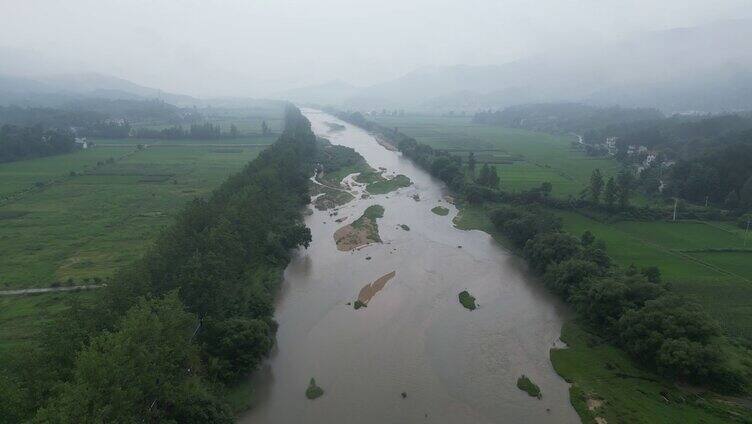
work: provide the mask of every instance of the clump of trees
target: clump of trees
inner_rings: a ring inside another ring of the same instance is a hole
[[[229,132],[222,132],[220,125],[208,122],[201,124],[191,124],[189,128],[185,129],[179,125],[175,125],[170,127],[157,130],[156,129],[142,128],[135,130],[135,138],[161,139],[210,139],[233,138],[237,138],[239,133],[236,127],[232,125]]]
[[[0,163],[32,158],[68,153],[77,149],[73,135],[68,132],[48,129],[46,131],[41,125],[31,126],[27,126],[3,125],[0,129]]]
[[[615,206],[622,210],[627,210],[630,206],[630,199],[634,190],[635,182],[633,174],[628,170],[623,170],[618,173],[615,180],[612,176],[604,183],[603,175],[599,169],[595,169],[591,174],[590,181],[587,191],[591,204],[596,206],[601,204],[600,200],[603,199],[603,204],[609,209],[613,210]]]
[[[277,324],[273,320],[273,293],[290,258],[290,249],[310,244],[311,234],[302,221],[303,206],[309,202],[308,177],[313,170],[317,147],[309,122],[292,106],[286,113],[285,129],[279,140],[237,174],[228,178],[208,199],[196,199],[184,208],[138,263],[121,270],[106,288],[100,289],[94,302],[72,304],[60,319],[50,324],[39,347],[31,353],[12,355],[14,363],[0,373],[0,382],[7,383],[14,396],[0,405],[0,414],[23,421],[34,416],[37,422],[127,422],[148,421],[197,423],[210,422],[232,422],[232,416],[218,395],[224,386],[236,382],[255,369],[272,347]]]

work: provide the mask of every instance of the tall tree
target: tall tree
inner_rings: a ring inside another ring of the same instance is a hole
[[[616,182],[617,188],[617,196],[619,207],[623,209],[629,207],[629,200],[631,193],[633,183],[633,179],[632,174],[628,171],[625,170],[620,172],[617,176]]]
[[[752,177],[749,177],[742,187],[739,193],[739,197],[742,205],[748,207],[752,206]]]
[[[495,167],[489,166],[489,164],[484,164],[480,171],[477,181],[478,184],[492,188],[499,188],[499,178]]]
[[[613,207],[616,200],[617,193],[617,189],[616,184],[613,177],[610,177],[607,182],[605,186],[604,195],[604,201],[608,207]]]
[[[262,127],[262,134],[264,135],[268,135],[270,131],[270,130],[265,120],[262,122],[261,129]]]
[[[473,176],[475,175],[476,161],[474,154],[474,152],[470,152],[469,156],[468,157],[468,167],[471,172]]]
[[[595,169],[592,173],[590,180],[590,195],[593,202],[597,204],[599,202],[601,194],[604,184],[603,177],[600,169]]]

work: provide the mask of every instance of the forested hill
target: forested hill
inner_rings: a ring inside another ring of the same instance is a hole
[[[222,397],[228,387],[246,377],[268,353],[274,343],[273,298],[292,249],[310,244],[311,234],[302,222],[302,212],[308,201],[308,177],[312,172],[318,144],[306,118],[291,105],[286,112],[284,132],[278,140],[237,174],[225,181],[208,199],[196,199],[184,208],[140,261],[121,270],[91,303],[71,305],[68,311],[50,325],[38,347],[30,352],[10,352],[0,362],[10,365],[0,370],[0,415],[11,422],[27,421],[51,423],[90,422],[118,422],[231,423],[234,415]]]

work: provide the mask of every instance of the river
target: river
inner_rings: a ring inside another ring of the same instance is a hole
[[[414,184],[397,192],[355,200],[339,209],[338,217],[317,209],[305,219],[314,239],[309,248],[299,250],[285,272],[276,304],[277,343],[269,358],[252,378],[256,392],[253,408],[238,419],[242,423],[559,423],[580,422],[569,402],[568,385],[555,373],[549,359],[549,350],[558,340],[566,309],[527,273],[524,263],[497,244],[488,234],[478,231],[461,231],[451,224],[458,210],[444,199],[447,187],[398,153],[382,148],[369,133],[324,113],[308,109],[304,113],[316,134],[357,150],[372,167],[407,175]],[[366,207],[378,203],[386,209],[378,223],[383,243],[368,246],[356,252],[338,252],[332,233],[360,216]],[[394,270],[396,274],[366,307],[355,311],[351,304],[365,285]],[[524,373],[542,388],[541,401],[517,389],[516,379]],[[465,289],[477,298],[478,310],[468,311],[459,304],[457,295]],[[323,397],[310,401],[303,395],[311,377],[326,391]],[[435,215],[430,208],[440,205],[450,209],[449,216]],[[344,124],[345,130],[330,132],[326,122]],[[400,228],[400,224],[409,225],[410,232]],[[333,220],[348,217],[342,224]]]

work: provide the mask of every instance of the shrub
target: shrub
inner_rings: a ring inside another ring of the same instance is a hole
[[[517,387],[521,390],[526,392],[529,396],[534,397],[540,399],[542,398],[542,394],[539,387],[533,382],[530,378],[523,374],[523,375],[518,378],[517,383]]]
[[[469,310],[473,310],[476,309],[475,299],[476,298],[471,295],[470,295],[468,291],[463,291],[458,294],[459,301],[465,308]]]
[[[316,399],[320,397],[324,394],[324,390],[321,387],[317,386],[315,379],[311,377],[308,388],[306,390],[305,394],[308,399],[312,400]]]

